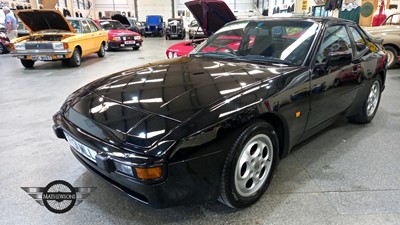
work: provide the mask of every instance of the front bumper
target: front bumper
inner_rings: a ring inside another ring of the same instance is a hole
[[[61,50],[54,50],[50,49],[48,50],[15,50],[11,51],[12,56],[20,59],[31,60],[42,60],[43,56],[48,56],[51,58],[46,58],[45,61],[48,60],[57,60],[66,59],[71,57],[72,53],[71,51],[67,49]]]
[[[177,161],[170,163],[162,159],[149,157],[145,155],[136,155],[136,158],[130,158],[118,157],[117,160],[126,164],[151,166],[155,164],[162,164],[164,169],[162,179],[155,181],[142,181],[126,175],[112,169],[108,169],[98,163],[92,161],[71,147],[73,154],[84,166],[133,198],[141,202],[149,205],[155,208],[162,208],[193,203],[211,202],[216,200],[219,195],[220,185],[220,175],[222,171],[224,155],[222,151],[217,152],[184,160]],[[55,123],[53,127],[55,134],[60,138],[64,138],[66,133],[70,135],[83,144],[98,151],[98,155],[106,153],[102,149],[107,148],[109,152],[116,152],[120,154],[126,154],[127,152],[115,146],[111,146],[93,137],[81,130],[61,116],[59,115],[54,117]],[[114,160],[113,156],[108,159]]]
[[[127,43],[124,41],[115,41],[109,40],[108,43],[108,47],[111,48],[124,48],[141,47],[142,45],[142,41],[134,41],[134,43]]]

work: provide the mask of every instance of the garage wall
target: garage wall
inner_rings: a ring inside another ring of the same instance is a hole
[[[166,20],[169,18],[172,18],[172,4],[171,0],[138,0],[137,3],[139,21],[146,21],[146,15],[161,15],[165,18],[163,19]]]
[[[253,0],[225,0],[226,4],[229,6],[232,11],[235,10],[242,10],[253,9],[254,7]]]

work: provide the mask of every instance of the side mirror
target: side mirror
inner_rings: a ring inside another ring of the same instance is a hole
[[[377,37],[375,37],[373,41],[374,43],[379,44],[383,44],[383,40],[384,42],[383,38]]]
[[[342,66],[346,66],[351,64],[352,60],[352,54],[347,52],[339,52],[335,53],[329,53],[326,64],[326,67]]]
[[[361,51],[360,52],[368,48],[368,46],[364,44],[360,43],[356,43],[356,47],[357,51]]]

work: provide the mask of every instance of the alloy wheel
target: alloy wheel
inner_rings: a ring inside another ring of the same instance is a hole
[[[367,101],[367,109],[366,107],[367,112],[367,116],[369,116],[373,115],[376,110],[378,103],[380,95],[380,84],[378,80],[375,80],[372,86],[371,87],[369,95]]]
[[[243,197],[247,197],[251,196],[255,193],[262,187],[266,180],[271,169],[273,156],[273,145],[271,139],[267,135],[263,134],[258,134],[252,138],[247,142],[238,159],[235,170],[234,182],[237,192]]]
[[[387,55],[388,59],[387,64],[390,65],[393,63],[394,57],[394,53],[391,51],[387,51]]]

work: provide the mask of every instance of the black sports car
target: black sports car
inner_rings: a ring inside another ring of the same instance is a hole
[[[372,38],[353,22],[334,18],[297,17],[293,18],[267,18],[235,21],[227,24],[199,46],[189,56],[155,63],[119,72],[92,82],[71,94],[54,117],[54,130],[57,137],[68,140],[74,156],[89,169],[139,201],[159,208],[185,204],[219,200],[231,207],[238,208],[246,207],[256,202],[266,190],[280,159],[288,155],[293,146],[331,124],[340,116],[344,116],[357,123],[369,123],[376,114],[385,82],[387,57],[380,40]]]

